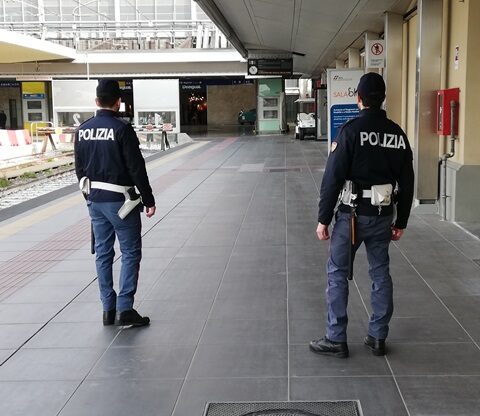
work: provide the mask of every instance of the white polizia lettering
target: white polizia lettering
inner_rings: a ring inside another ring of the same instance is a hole
[[[93,129],[79,130],[79,137],[78,135],[79,140],[115,140],[114,130],[111,127],[110,129],[104,128],[99,128]]]
[[[360,132],[360,145],[364,146],[366,142],[372,146],[379,146],[387,148],[402,149],[406,149],[406,145],[405,140],[402,135],[391,134],[385,133],[382,135],[377,132]]]

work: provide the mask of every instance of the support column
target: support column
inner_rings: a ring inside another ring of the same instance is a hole
[[[367,41],[371,40],[375,40],[379,38],[377,33],[372,32],[368,32],[367,30],[364,35],[364,40],[365,50],[367,47]],[[365,73],[370,72],[378,72],[378,68],[370,68],[366,67],[365,69]]]
[[[344,68],[345,68],[345,64],[343,60],[339,59],[337,59],[336,58],[335,63],[337,69]]]
[[[432,204],[436,202],[438,194],[438,162],[439,158],[438,149],[438,137],[433,127],[436,123],[436,91],[441,88],[441,62],[442,40],[442,22],[443,0],[418,0],[418,37],[417,42],[416,87],[415,124],[415,149],[414,153],[415,177],[415,197],[419,204]]]
[[[402,119],[402,97],[403,45],[403,16],[395,13],[387,12],[385,15],[385,38],[386,60],[386,67],[384,72],[384,76],[387,92],[385,105],[388,113],[388,117],[400,125]]]
[[[116,32],[116,36],[119,37],[121,37],[120,25],[121,18],[120,5],[120,0],[114,0],[114,8],[115,24],[117,28]]]
[[[359,68],[360,66],[360,53],[359,49],[353,48],[349,48],[348,51],[348,68]]]

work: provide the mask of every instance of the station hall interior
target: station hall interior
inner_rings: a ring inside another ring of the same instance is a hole
[[[0,124],[0,165],[49,148],[73,150],[74,129],[96,113],[94,90],[100,78],[118,79],[122,92],[120,116],[134,126],[143,147],[158,206],[157,220],[144,222],[144,255],[136,307],[151,315],[153,325],[139,331],[101,328],[94,260],[89,251],[88,214],[76,184],[0,211],[0,415],[23,415],[114,415],[210,416],[208,403],[303,402],[356,403],[358,415],[480,415],[480,193],[480,138],[477,121],[480,110],[480,0],[0,0],[0,109],[6,116],[5,129]],[[356,87],[362,73],[378,72],[386,83],[386,114],[404,129],[414,153],[415,187],[412,215],[404,239],[390,248],[396,307],[392,323],[390,352],[384,359],[368,356],[361,344],[368,320],[370,283],[365,253],[359,252],[351,291],[349,328],[352,356],[347,362],[332,362],[309,353],[308,341],[322,334],[325,317],[325,266],[329,247],[315,240],[319,189],[331,142],[342,124],[357,114]],[[249,407],[220,415],[244,416]],[[158,152],[153,153],[151,143],[159,142]]]

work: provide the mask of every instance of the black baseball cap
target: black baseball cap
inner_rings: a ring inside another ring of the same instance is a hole
[[[100,79],[96,88],[96,96],[102,98],[108,98],[117,99],[121,97],[121,92],[118,81],[111,79]]]
[[[386,91],[385,83],[382,76],[374,72],[370,72],[365,74],[361,77],[357,89],[359,97],[372,97],[385,98],[385,89]]]

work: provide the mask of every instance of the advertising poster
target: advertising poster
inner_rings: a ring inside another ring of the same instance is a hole
[[[328,115],[328,136],[329,144],[336,136],[340,127],[347,121],[358,116],[359,110],[357,106],[357,88],[360,78],[364,73],[364,69],[327,69],[327,93]]]

